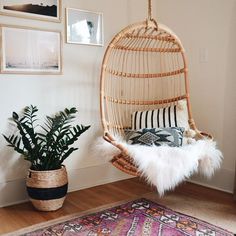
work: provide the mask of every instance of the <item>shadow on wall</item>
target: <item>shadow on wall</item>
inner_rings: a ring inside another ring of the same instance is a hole
[[[23,157],[18,154],[13,150],[9,148],[6,146],[7,147],[2,147],[0,153],[1,158],[0,173],[0,207],[1,207],[14,203],[18,203],[18,201],[25,201],[28,197],[27,198],[27,193],[25,185],[25,179],[29,165],[23,158]],[[5,140],[1,137],[1,144],[5,145]]]
[[[230,37],[229,48],[230,56],[229,60],[230,62],[228,70],[229,77],[226,83],[226,90],[225,95],[226,93],[225,103],[227,108],[226,112],[227,112],[229,118],[224,122],[225,124],[225,137],[227,137],[227,140],[225,140],[224,145],[225,145],[227,149],[226,150],[229,148],[232,160],[234,160],[234,164],[235,168],[234,191],[234,198],[236,201],[236,151],[236,147],[234,143],[235,138],[236,122],[236,108],[235,104],[236,98],[236,80],[235,82],[236,76],[236,69],[235,65],[236,59],[236,47],[235,43],[236,39],[236,14],[235,16],[236,8],[236,1],[232,10],[232,22],[230,30]],[[228,138],[227,130],[230,130],[230,137]],[[228,92],[233,96],[227,96]],[[231,140],[230,144],[229,140]]]
[[[0,172],[0,184],[12,181],[16,179],[25,178],[27,171],[29,167],[29,163],[28,162],[24,160],[23,156],[19,156],[14,150],[9,147],[6,146],[5,148],[3,147],[0,152],[1,159]],[[4,142],[6,140],[3,140],[3,144]]]
[[[23,157],[18,154],[13,150],[9,148],[6,146],[2,146],[0,153],[1,158],[0,173],[0,207],[2,207],[9,204],[16,203],[19,201],[23,201],[27,199],[27,193],[25,185],[25,179],[29,165],[23,158]],[[1,137],[0,136],[1,142],[1,144],[5,145],[5,140]]]
[[[236,119],[236,108],[235,104],[236,98],[236,80],[235,82],[236,76],[236,69],[235,65],[236,59],[236,47],[235,43],[236,39],[236,14],[235,16],[236,8],[236,2],[235,2],[231,12],[231,24],[229,32],[228,52],[227,71],[227,76],[225,79],[225,87],[224,110],[221,112],[224,112],[224,131],[223,135],[224,139],[223,143],[224,147],[224,155],[227,160],[227,166],[229,169],[233,169],[235,165],[235,161],[236,157],[235,158],[236,148],[235,141]]]
[[[24,158],[10,147],[7,146],[8,144],[3,137],[1,133],[0,136],[0,155],[1,159],[0,170],[0,184],[2,184],[8,182],[12,182],[12,181],[20,179],[25,178],[28,168],[30,167],[30,163],[24,160]],[[3,132],[6,136],[9,136],[9,134],[15,133],[15,128],[10,121],[8,124],[6,128]]]

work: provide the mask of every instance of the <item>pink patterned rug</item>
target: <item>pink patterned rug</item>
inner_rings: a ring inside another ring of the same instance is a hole
[[[189,216],[174,211],[149,200],[142,198],[119,206],[95,213],[75,218],[27,233],[21,235],[37,236],[46,235],[58,235],[70,236],[74,235],[103,236],[107,235],[122,236],[135,236],[149,235],[162,236],[178,236],[182,235],[197,236],[233,236],[234,234],[211,224]]]

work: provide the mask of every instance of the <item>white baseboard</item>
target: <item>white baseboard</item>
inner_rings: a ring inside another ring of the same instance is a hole
[[[107,164],[96,166],[73,170],[68,170],[69,186],[69,192],[78,190],[95,186],[99,185],[113,182],[125,179],[131,178],[131,176],[127,175],[113,167],[109,162]],[[28,201],[28,196],[26,190],[25,183],[25,179],[19,179],[4,183],[0,183],[0,207],[3,207],[20,203]]]
[[[16,204],[28,201],[28,196],[26,190],[25,179],[18,179],[16,180],[11,181],[4,183],[0,183],[0,207],[2,207]]]
[[[131,178],[131,176],[127,175],[113,167],[111,164],[107,163],[102,165],[73,170],[68,170],[69,184],[69,192],[91,187],[99,185],[113,182],[125,179]],[[24,178],[4,183],[0,183],[0,207],[12,205],[23,202],[28,201],[28,197],[26,191],[25,182]],[[201,177],[197,176],[192,177],[189,182],[191,182],[208,187],[231,193],[233,192],[234,180],[234,171],[229,170],[225,169],[220,169],[211,180],[207,180]]]
[[[210,180],[207,180],[206,178],[199,176],[193,176],[189,182],[195,183],[200,185],[215,189],[226,192],[231,193],[233,193],[234,185],[234,179],[235,173],[233,170],[223,169],[223,168],[218,171],[215,174]]]
[[[73,170],[68,173],[69,179],[69,192],[87,188],[100,185],[117,181],[132,178],[132,176],[126,174],[120,171],[113,166],[109,163],[101,165],[89,167],[81,169],[75,170]]]

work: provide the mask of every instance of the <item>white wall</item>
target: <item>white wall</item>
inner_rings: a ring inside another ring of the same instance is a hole
[[[92,158],[90,151],[92,142],[101,132],[99,112],[99,75],[101,62],[105,48],[114,35],[130,22],[141,21],[147,16],[146,0],[122,0],[118,1],[104,0],[95,1],[91,0],[65,0],[63,4],[63,16],[65,7],[72,7],[94,11],[104,12],[105,47],[100,47],[63,44],[63,60],[64,71],[63,75],[52,76],[38,75],[0,75],[0,134],[9,131],[7,120],[13,110],[18,111],[27,104],[36,104],[40,110],[40,115],[52,114],[65,107],[76,106],[79,110],[79,121],[84,124],[91,124],[92,128],[82,136],[78,143],[80,150],[73,154],[66,162],[68,168],[70,181],[70,190],[74,190],[129,177],[116,170],[104,161],[101,155],[97,158]],[[236,148],[234,142],[236,118],[235,104],[235,75],[236,47],[234,43],[236,39],[236,19],[235,15],[236,9],[236,0],[200,0],[196,1],[190,0],[153,0],[154,16],[158,15],[157,20],[169,26],[181,39],[186,49],[189,60],[191,95],[194,116],[198,126],[203,130],[207,130],[214,135],[224,153],[225,157],[223,168],[212,181],[205,184],[228,191],[232,191]],[[4,140],[0,136],[0,206],[23,200],[27,198],[24,187],[24,177],[28,166],[19,156],[7,148]],[[2,16],[0,16],[0,23],[61,30],[64,37],[64,16],[61,23],[53,23]],[[199,52],[200,48],[206,48],[209,54],[208,63],[199,63]],[[204,181],[196,177],[193,181]]]
[[[224,155],[224,160],[221,171],[210,181],[206,181],[197,177],[192,180],[196,181],[200,181],[212,186],[228,191],[233,191],[233,186],[236,155],[235,135],[236,125],[236,81],[236,68],[235,64],[236,58],[236,47],[235,43],[236,39],[236,0],[200,0],[196,1],[190,0],[156,0],[157,4],[156,8],[159,21],[169,26],[180,38],[186,50],[189,61],[189,67],[191,91],[191,98],[194,117],[199,129],[209,132],[215,137]],[[200,62],[200,51],[205,48],[208,52],[208,61],[204,63]]]
[[[71,7],[104,13],[104,23],[105,47],[88,46],[67,44],[63,43],[63,75],[18,75],[0,74],[0,133],[5,133],[9,130],[7,118],[11,115],[12,111],[18,111],[25,106],[32,104],[37,105],[40,110],[40,116],[51,114],[66,107],[76,106],[79,111],[79,122],[92,125],[90,129],[81,138],[76,144],[81,148],[78,151],[73,153],[66,162],[68,168],[70,181],[70,190],[74,190],[120,179],[127,178],[127,175],[123,174],[115,169],[105,161],[101,155],[96,158],[91,158],[90,151],[92,142],[101,132],[99,105],[99,83],[100,67],[105,48],[114,35],[121,29],[127,25],[127,5],[126,0],[115,1],[105,0],[93,1],[95,0],[65,0],[62,7],[63,19],[61,23],[54,23],[4,16],[0,15],[0,24],[6,24],[35,27],[39,27],[44,29],[61,30],[63,37],[63,41],[65,41],[65,34],[64,21],[65,7]],[[19,156],[10,149],[6,147],[6,143],[0,134],[0,206],[14,202],[26,199],[24,180],[28,166]]]

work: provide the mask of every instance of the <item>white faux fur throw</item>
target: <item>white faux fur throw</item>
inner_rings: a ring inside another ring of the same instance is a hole
[[[134,163],[138,166],[138,170],[149,183],[156,186],[157,190],[161,196],[168,190],[172,189],[188,178],[193,174],[198,172],[209,178],[213,175],[216,169],[219,169],[223,157],[221,151],[217,149],[215,142],[210,140],[201,140],[193,142],[192,144],[186,144],[181,147],[157,146],[130,145],[122,141],[120,141],[128,150],[130,156],[134,159]],[[103,153],[104,156],[111,160],[114,155],[121,153],[119,152],[121,151],[101,138],[95,145],[96,153]]]

